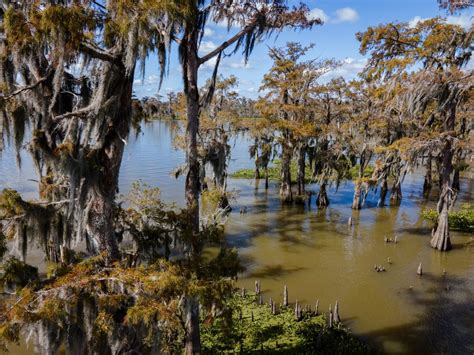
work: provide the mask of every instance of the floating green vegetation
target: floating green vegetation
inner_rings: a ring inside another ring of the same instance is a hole
[[[215,318],[211,323],[202,323],[202,333],[201,337],[203,350],[205,354],[242,353],[247,354],[251,353],[268,354],[280,353],[285,354],[363,354],[376,353],[368,345],[351,335],[340,324],[331,329],[326,326],[326,320],[325,315],[303,314],[301,320],[296,320],[294,310],[290,307],[281,307],[275,315],[268,304],[257,305],[255,293],[244,296],[235,293],[227,302],[232,314],[231,322],[225,315]]]
[[[268,174],[269,180],[277,181],[280,180],[281,170],[281,160],[274,160],[268,168]],[[230,174],[230,177],[234,178],[245,179],[255,179],[255,169],[242,169]],[[292,161],[290,167],[292,181],[296,181],[297,173],[298,169],[296,161]],[[305,172],[305,183],[311,183],[312,172],[310,167],[306,165]],[[260,173],[263,180],[265,176],[264,173],[261,169]]]
[[[280,181],[281,169],[281,161],[276,159],[270,167],[269,165],[268,172],[269,180],[276,181]],[[235,172],[230,174],[230,178],[243,179],[255,179],[255,171],[252,167],[251,169],[240,169]],[[359,165],[357,164],[350,168],[349,172],[344,177],[344,179],[349,180],[354,180],[358,178]],[[312,178],[312,172],[311,168],[307,165],[305,169],[305,183],[310,183],[315,181]],[[295,182],[297,175],[297,161],[292,161],[290,166],[291,172],[292,181]],[[374,166],[370,165],[364,170],[364,177],[370,177],[374,170]],[[261,177],[264,178],[264,173],[265,172],[261,171]]]
[[[450,229],[469,233],[474,233],[474,204],[470,204],[466,203],[461,205],[461,209],[458,211],[453,211],[449,213],[448,223]],[[435,222],[437,221],[438,215],[437,211],[430,209],[426,209],[421,212],[423,218],[430,221]]]

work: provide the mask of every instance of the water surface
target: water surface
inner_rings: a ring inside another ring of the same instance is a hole
[[[282,299],[283,285],[288,285],[290,300],[313,305],[319,298],[320,310],[325,311],[338,300],[343,322],[355,333],[375,343],[388,353],[418,354],[431,353],[472,354],[474,350],[474,246],[470,241],[471,235],[458,233],[452,235],[454,249],[447,253],[441,253],[429,248],[430,228],[419,216],[423,207],[434,207],[435,193],[429,201],[421,196],[422,178],[418,172],[407,176],[403,185],[403,200],[400,207],[375,208],[377,196],[373,193],[369,195],[366,207],[360,211],[352,211],[350,207],[353,191],[352,183],[343,184],[336,193],[334,187],[329,191],[330,207],[320,211],[313,205],[287,207],[280,204],[277,185],[273,183],[265,191],[263,181],[259,184],[252,180],[229,180],[229,189],[237,192],[226,228],[226,241],[236,247],[247,270],[239,278],[239,286],[252,289],[256,279],[261,280],[265,301],[271,296],[278,304]],[[142,132],[130,137],[125,151],[120,178],[120,191],[125,194],[133,181],[140,180],[152,186],[160,187],[163,199],[182,204],[184,199],[184,179],[171,177],[172,170],[184,163],[184,154],[173,147],[172,141],[176,133],[171,122],[151,122],[143,125]],[[36,177],[28,153],[22,152],[22,169],[18,170],[13,149],[8,147],[0,155],[0,188],[12,187],[32,198],[37,195]],[[249,156],[246,138],[240,136],[232,140],[231,171],[254,166]],[[457,203],[474,200],[474,181],[465,179],[461,185],[462,192]],[[379,273],[374,271],[374,264],[385,266],[387,272]],[[399,242],[386,244],[383,238],[396,236]],[[32,252],[29,262],[39,262],[41,256]],[[421,261],[423,266],[423,276],[419,277],[415,271]],[[22,348],[14,348],[13,353],[29,353]],[[309,185],[308,190],[318,191],[318,186]],[[240,214],[240,208],[246,206],[248,213]],[[353,226],[348,226],[347,219],[353,217]]]

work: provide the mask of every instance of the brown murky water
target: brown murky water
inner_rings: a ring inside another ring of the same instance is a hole
[[[238,202],[251,206],[248,215],[235,214],[229,221],[227,228],[229,241],[240,247],[239,253],[248,269],[239,282],[244,288],[253,289],[255,280],[261,280],[264,296],[282,302],[283,285],[288,285],[290,300],[313,305],[319,299],[320,309],[325,311],[338,300],[342,321],[356,333],[375,343],[388,353],[413,354],[435,353],[470,354],[474,349],[474,245],[466,245],[473,236],[453,233],[454,250],[447,253],[439,253],[429,247],[430,229],[419,217],[420,208],[431,203],[418,199],[419,178],[415,175],[404,183],[405,199],[400,207],[374,208],[369,207],[357,212],[350,210],[352,186],[348,185],[339,190],[331,206],[324,211],[299,207],[289,208],[281,207],[276,195],[261,190],[243,193]],[[393,237],[398,236],[398,243],[385,243],[384,236]],[[378,273],[374,270],[374,264],[383,265],[387,271]],[[423,266],[423,276],[417,276],[416,269],[421,261]],[[464,185],[465,190],[473,191],[472,182]],[[353,217],[353,227],[347,226],[347,219]],[[469,193],[463,199],[473,198]]]
[[[453,233],[454,250],[442,254],[429,248],[430,228],[418,215],[423,207],[434,207],[435,196],[428,200],[421,196],[422,179],[419,174],[408,175],[403,185],[403,200],[400,207],[375,208],[376,195],[372,192],[363,211],[353,211],[349,208],[354,187],[349,183],[341,186],[338,191],[330,190],[331,205],[323,211],[311,206],[284,207],[279,203],[278,188],[274,183],[267,192],[262,184],[256,188],[254,180],[230,180],[228,189],[238,191],[238,198],[233,202],[234,210],[227,221],[226,232],[228,243],[236,247],[247,270],[239,279],[239,286],[253,289],[255,280],[261,280],[265,300],[271,297],[279,303],[282,299],[283,285],[288,285],[290,300],[313,305],[319,299],[321,311],[325,311],[338,300],[343,321],[355,333],[378,345],[387,353],[410,354],[440,353],[455,354],[474,354],[474,243],[469,243],[473,235]],[[170,171],[184,161],[183,154],[171,148],[172,135],[167,122],[155,122],[144,126],[142,135],[137,138],[132,137],[126,149],[120,183],[122,192],[126,192],[132,181],[139,179],[162,188],[164,200],[183,202],[183,179],[176,180],[170,177]],[[35,178],[25,153],[22,172],[16,170],[12,151],[8,149],[0,155],[0,187],[14,187],[31,196],[36,194],[36,184],[27,179]],[[230,170],[252,166],[245,139],[239,136],[234,143]],[[474,180],[463,180],[458,204],[474,200]],[[33,351],[22,346],[11,348],[11,354],[29,354]],[[29,262],[39,263],[41,259],[33,250]],[[383,242],[385,237],[395,237],[399,237],[397,244]],[[383,265],[387,272],[375,273],[374,264]],[[415,271],[421,261],[423,266],[423,276],[419,277]],[[247,206],[248,213],[240,214],[239,209]],[[353,226],[346,225],[349,217],[353,217]],[[317,191],[317,186],[308,186],[309,190]]]

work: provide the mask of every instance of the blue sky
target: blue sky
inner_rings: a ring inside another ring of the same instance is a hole
[[[358,71],[362,69],[365,63],[365,59],[359,52],[359,44],[354,35],[360,31],[364,31],[367,27],[394,21],[415,21],[436,16],[443,16],[448,17],[448,22],[469,26],[473,22],[474,11],[469,10],[451,17],[444,11],[439,9],[436,0],[306,0],[305,2],[315,15],[321,18],[326,22],[321,26],[316,26],[312,30],[298,31],[285,30],[280,35],[272,37],[256,46],[247,64],[245,64],[239,52],[222,60],[219,73],[225,76],[234,75],[239,79],[238,91],[241,95],[254,98],[258,96],[258,90],[264,73],[268,71],[271,66],[271,62],[268,57],[268,46],[282,46],[289,41],[296,41],[306,44],[314,43],[315,47],[306,55],[310,58],[334,58],[345,63],[333,72],[326,75],[323,80],[342,75],[348,79],[356,77]],[[170,91],[178,91],[182,90],[181,70],[179,65],[175,45],[170,58],[169,71],[158,93],[158,61],[155,55],[151,54],[146,64],[145,76],[143,81],[139,78],[135,81],[134,86],[135,95],[139,97],[157,95],[164,95]],[[204,54],[217,46],[229,36],[226,26],[210,23],[207,27],[206,34],[201,45],[200,53]],[[212,72],[212,62],[200,69],[200,84],[202,85]]]

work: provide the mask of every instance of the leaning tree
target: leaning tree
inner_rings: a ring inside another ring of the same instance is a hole
[[[432,233],[431,246],[439,250],[449,250],[451,246],[448,224],[448,214],[454,204],[456,195],[451,182],[455,155],[463,146],[463,141],[467,138],[469,133],[466,129],[459,111],[468,100],[473,87],[472,70],[462,70],[471,58],[473,46],[474,28],[464,29],[460,26],[448,24],[441,17],[419,22],[415,27],[405,23],[393,23],[369,28],[366,32],[356,35],[361,42],[361,52],[371,54],[365,72],[369,79],[387,81],[397,80],[403,83],[404,88],[398,96],[398,111],[408,119],[416,119],[420,121],[420,133],[411,140],[412,164],[416,164],[419,156],[427,152],[437,156],[440,163],[440,193],[437,207],[438,219]],[[405,74],[412,72],[409,76]]]

